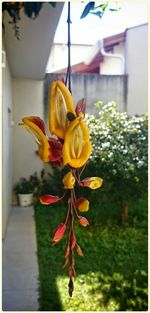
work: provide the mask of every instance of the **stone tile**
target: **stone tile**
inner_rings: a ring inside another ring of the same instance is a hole
[[[33,289],[27,289],[29,290],[11,291],[3,291],[2,304],[2,310],[5,311],[38,311],[39,306],[38,303],[37,298],[38,300],[38,291]]]
[[[3,310],[14,311],[34,311],[38,310],[38,278],[39,274],[38,267],[36,239],[34,218],[33,214],[34,212],[32,207],[24,208],[14,207],[12,210],[8,225],[6,236],[3,247],[3,271],[2,275],[3,283]]]
[[[3,280],[3,289],[11,290],[16,289],[16,290],[24,288],[25,289],[32,288],[36,288],[39,274],[38,270],[37,259],[34,255],[26,254],[15,254],[5,257],[5,261],[3,265],[3,276],[2,274]]]
[[[20,234],[20,232],[17,233],[16,232],[14,236],[10,236],[5,242],[4,248],[3,250],[6,255],[8,255],[16,253],[32,253],[33,249],[34,251],[34,253],[37,249],[36,247],[35,234],[25,233]]]

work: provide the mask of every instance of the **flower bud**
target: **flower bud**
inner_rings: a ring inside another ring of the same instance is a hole
[[[99,177],[89,177],[81,181],[82,185],[85,187],[87,187],[91,189],[96,189],[101,187],[103,182],[103,179]]]
[[[64,234],[66,230],[66,224],[62,223],[60,224],[59,224],[55,231],[54,236],[52,240],[52,244],[55,244],[61,240],[64,235]]]
[[[67,189],[73,189],[75,183],[75,179],[71,172],[72,171],[68,172],[68,173],[64,175],[63,180],[64,188]]]
[[[70,277],[75,277],[76,275],[76,273],[73,267],[71,267],[70,265],[69,270],[68,272]]]
[[[68,286],[68,289],[70,297],[72,297],[73,292],[74,288],[74,284],[71,276],[70,279]]]
[[[79,216],[79,221],[82,226],[86,227],[88,224],[89,226],[89,224],[88,220],[84,217],[83,216]]]
[[[65,268],[68,263],[68,258],[65,258],[63,265],[63,268]]]
[[[76,111],[77,116],[80,116],[78,115],[82,113],[83,115],[83,119],[85,116],[85,111],[86,103],[84,98],[82,99],[77,103],[75,111]]]
[[[77,249],[77,253],[81,256],[83,256],[83,253],[81,248],[77,243],[76,247]]]
[[[70,246],[68,244],[65,251],[65,258],[67,258],[70,252]]]
[[[76,248],[78,255],[83,256],[83,253],[81,248],[77,243]]]
[[[76,208],[81,212],[85,212],[89,210],[89,201],[83,197],[80,197],[75,203]]]
[[[73,250],[76,244],[76,237],[73,235],[71,238],[71,250]]]
[[[61,200],[62,199],[57,196],[55,196],[47,194],[48,195],[44,195],[40,197],[40,200],[41,204],[45,205],[49,205],[53,203],[57,202]]]

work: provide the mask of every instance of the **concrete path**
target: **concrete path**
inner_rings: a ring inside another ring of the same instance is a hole
[[[39,277],[38,268],[37,257],[36,253],[37,249],[36,243],[35,228],[33,207],[13,207],[11,213],[3,246],[3,298],[2,309],[5,311],[38,311],[38,275]]]

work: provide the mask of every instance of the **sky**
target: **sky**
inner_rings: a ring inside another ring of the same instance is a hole
[[[125,2],[119,1],[119,5],[121,8],[118,12],[114,12],[107,10],[101,19],[94,15],[90,14],[83,19],[80,19],[80,17],[86,4],[86,3],[77,2],[71,3],[71,22],[72,20],[71,29],[71,43],[90,44],[95,44],[97,40],[119,33],[123,31],[127,28],[146,23],[148,20],[148,5],[142,1],[132,2]],[[65,43],[67,42],[67,22],[66,24],[67,16],[67,3],[65,3],[63,11],[55,34],[54,42]],[[101,1],[97,1],[98,4]],[[110,3],[112,4],[112,0]]]

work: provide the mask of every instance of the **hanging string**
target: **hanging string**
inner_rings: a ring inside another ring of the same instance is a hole
[[[71,93],[72,93],[71,88],[71,42],[70,27],[71,22],[70,13],[70,2],[68,2],[68,16],[67,20],[68,26],[68,38],[67,42],[68,50],[68,64],[65,83],[67,85],[68,82],[68,88]]]

